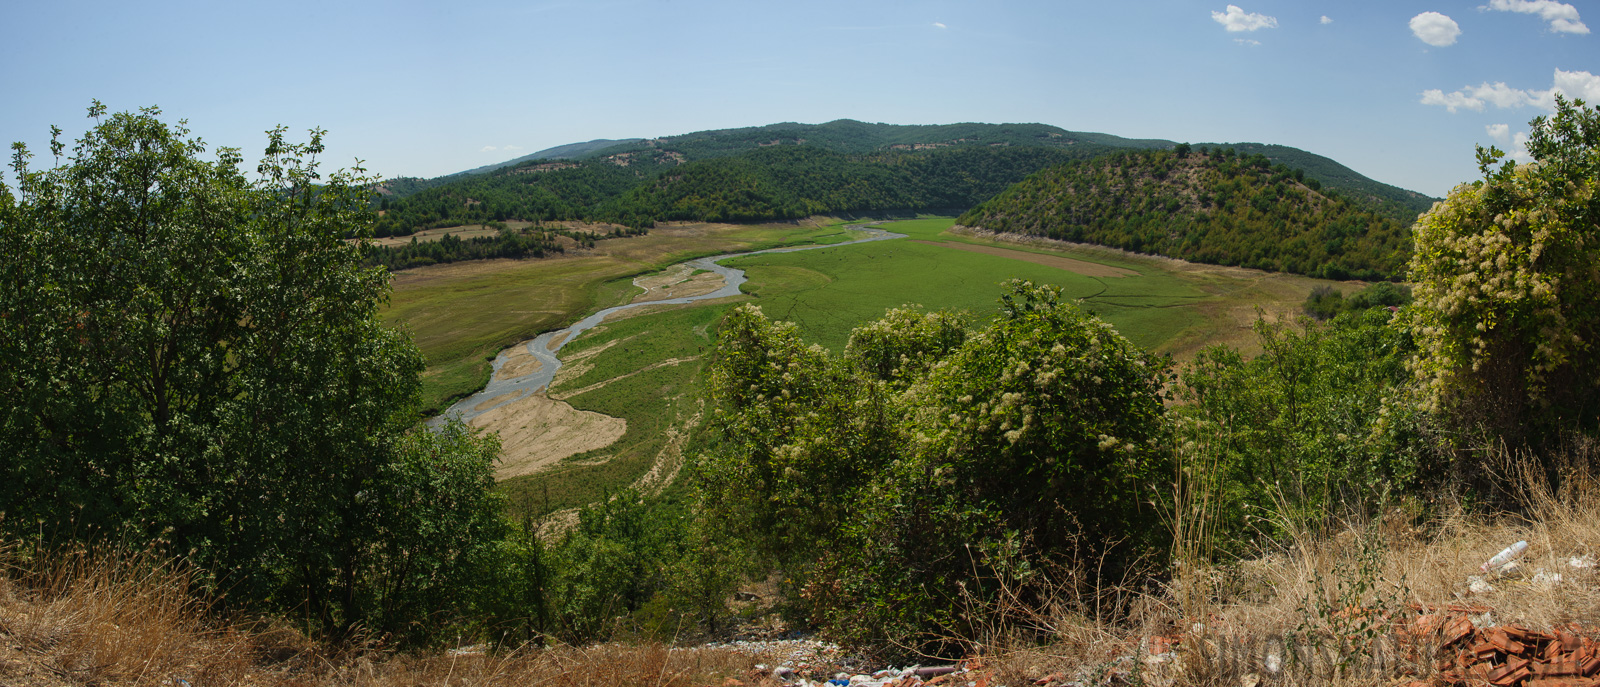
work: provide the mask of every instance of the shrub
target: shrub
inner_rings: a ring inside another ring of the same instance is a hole
[[[1412,368],[1425,387],[1424,406],[1447,413],[1461,429],[1481,428],[1513,445],[1539,443],[1557,435],[1551,430],[1593,426],[1600,403],[1595,342],[1600,335],[1600,114],[1580,101],[1570,102],[1558,97],[1555,118],[1536,117],[1527,147],[1535,162],[1492,167],[1504,157],[1498,149],[1478,150],[1483,180],[1459,186],[1418,220],[1409,280],[1415,283],[1416,305],[1407,311],[1406,323],[1416,335],[1420,351]]]
[[[1058,289],[1017,282],[1003,299],[998,320],[977,332],[963,332],[955,315],[899,310],[854,332],[844,361],[800,346],[792,325],[770,323],[750,306],[729,316],[712,368],[721,442],[702,462],[702,502],[708,510],[739,522],[764,551],[789,550],[774,559],[801,590],[798,599],[814,620],[856,646],[882,650],[911,645],[935,650],[933,637],[960,624],[955,611],[1001,563],[1021,571],[1044,557],[1103,556],[1110,576],[1161,546],[1156,484],[1170,474],[1161,394],[1166,363],[1135,348],[1104,323],[1061,299]]]

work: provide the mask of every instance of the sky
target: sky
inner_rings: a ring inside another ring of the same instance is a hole
[[[149,2],[58,0],[4,3],[0,18],[0,139],[25,142],[46,165],[50,125],[60,125],[72,139],[93,123],[83,117],[93,98],[115,111],[154,106],[212,146],[233,146],[257,158],[272,127],[327,130],[325,163],[344,168],[358,160],[383,177],[444,175],[573,142],[604,138],[652,137],[780,122],[820,123],[840,119],[906,124],[1037,122],[1073,130],[1194,142],[1259,142],[1294,146],[1332,158],[1374,179],[1435,196],[1476,178],[1475,145],[1515,150],[1533,117],[1550,112],[1556,91],[1600,104],[1600,4],[1591,0],[1426,0],[1234,0],[1238,3],[1193,0],[889,1],[767,2],[755,0],[408,1]]]

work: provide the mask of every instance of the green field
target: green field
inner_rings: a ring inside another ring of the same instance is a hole
[[[1007,279],[1020,278],[1061,287],[1068,298],[1081,299],[1083,306],[1108,321],[1137,345],[1155,350],[1202,319],[1193,309],[1182,307],[1206,298],[1205,292],[1165,272],[1122,277],[1090,277],[1055,267],[905,240],[893,240],[822,250],[764,254],[728,260],[722,264],[745,269],[749,280],[745,288],[770,318],[797,322],[806,340],[840,351],[854,326],[882,316],[887,309],[914,303],[930,309],[965,310],[984,318],[993,313]],[[951,219],[891,223],[881,226],[923,240],[941,240],[937,233],[950,227]]]

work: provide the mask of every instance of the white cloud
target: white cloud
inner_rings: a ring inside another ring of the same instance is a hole
[[[1527,149],[1527,142],[1529,138],[1529,132],[1517,132],[1514,137],[1512,143],[1512,148],[1509,154],[1512,159],[1524,163],[1533,162],[1533,158]]]
[[[1482,100],[1471,97],[1459,90],[1446,95],[1441,89],[1430,89],[1423,92],[1420,102],[1425,105],[1440,105],[1446,107],[1452,114],[1461,108],[1481,111],[1484,104]]]
[[[1600,104],[1600,76],[1586,71],[1573,71],[1569,72],[1556,69],[1554,74],[1552,90],[1560,92],[1570,99],[1575,98],[1582,99],[1591,104]],[[1550,110],[1554,107],[1553,96],[1547,101],[1540,104]]]
[[[479,152],[492,152],[497,150],[497,146],[484,146]]]
[[[1252,39],[1238,38],[1234,41],[1240,45],[1253,46],[1259,46],[1262,44],[1258,41]]]
[[[1257,13],[1248,13],[1236,5],[1228,5],[1225,12],[1212,12],[1212,18],[1217,22],[1223,25],[1228,32],[1245,32],[1258,30],[1264,28],[1277,28],[1277,18]]]
[[[1440,47],[1452,45],[1461,33],[1460,27],[1454,20],[1447,16],[1436,12],[1429,11],[1417,15],[1409,21],[1409,26],[1415,35],[1424,42],[1430,45]]]
[[[1490,84],[1486,82],[1470,89],[1472,97],[1494,105],[1502,109],[1516,108],[1531,103],[1534,97],[1533,92],[1510,88],[1503,81]]]
[[[1325,25],[1333,23],[1333,21],[1329,16],[1324,15],[1320,17],[1319,22],[1320,24]]]
[[[940,29],[945,29],[948,27],[944,23],[940,22],[933,22],[933,26]]]
[[[1504,145],[1510,142],[1510,128],[1508,124],[1500,123],[1502,124],[1495,124],[1485,125],[1486,133],[1494,140]]]
[[[1586,71],[1566,71],[1555,69],[1551,88],[1545,90],[1513,88],[1502,82],[1489,83],[1485,82],[1477,86],[1467,86],[1460,90],[1447,94],[1437,88],[1423,91],[1421,104],[1443,106],[1453,113],[1462,108],[1481,112],[1487,103],[1503,110],[1531,106],[1553,112],[1555,105],[1555,95],[1559,93],[1570,99],[1581,99],[1591,103],[1600,102],[1600,76]]]
[[[1591,31],[1580,19],[1578,10],[1572,5],[1551,0],[1491,0],[1487,8],[1498,11],[1506,11],[1529,14],[1537,14],[1546,21],[1550,22],[1550,29],[1554,32],[1562,33],[1587,34]]]

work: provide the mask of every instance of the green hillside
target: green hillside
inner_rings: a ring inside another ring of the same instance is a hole
[[[1044,170],[964,214],[957,222],[990,230],[1104,245],[1200,262],[1289,272],[1331,279],[1386,279],[1396,276],[1409,256],[1409,227],[1386,214],[1374,214],[1325,187],[1303,171],[1272,163],[1263,155],[1240,156],[1231,149],[1194,149],[1183,146],[1174,151],[1127,152]]]
[[[1293,169],[1302,170],[1308,178],[1316,179],[1323,187],[1336,190],[1348,201],[1365,210],[1390,217],[1408,225],[1415,221],[1417,215],[1426,211],[1439,199],[1370,179],[1329,158],[1288,146],[1254,143],[1214,144],[1194,144],[1193,148],[1224,149],[1231,148],[1241,155],[1261,154],[1274,164],[1282,164]]]
[[[1122,150],[1171,150],[1181,145],[1161,139],[1128,139],[1106,134],[1071,131],[1043,124],[1005,124],[891,125],[839,120],[822,124],[782,123],[756,127],[707,131],[659,138],[573,144],[460,174],[429,180],[402,178],[384,183],[378,207],[385,213],[376,228],[378,236],[404,236],[423,229],[496,221],[595,221],[647,228],[660,221],[771,221],[824,213],[883,211],[960,211],[975,206],[1039,169]],[[1300,170],[1304,178],[1343,195],[1353,207],[1408,224],[1435,199],[1368,179],[1331,159],[1289,147],[1246,143],[1231,148]]]
[[[378,209],[385,211],[376,228],[378,236],[405,235],[433,227],[506,220],[543,221],[586,220],[646,227],[660,221],[760,221],[798,218],[820,213],[889,210],[962,210],[973,206],[1040,169],[1114,150],[1097,144],[1084,143],[1069,147],[1023,146],[952,146],[910,150],[892,147],[868,153],[841,152],[809,144],[759,147],[735,155],[711,156],[679,165],[666,163],[680,153],[670,150],[645,153],[620,153],[599,159],[539,162],[468,177],[429,187],[403,198],[382,198]]]

